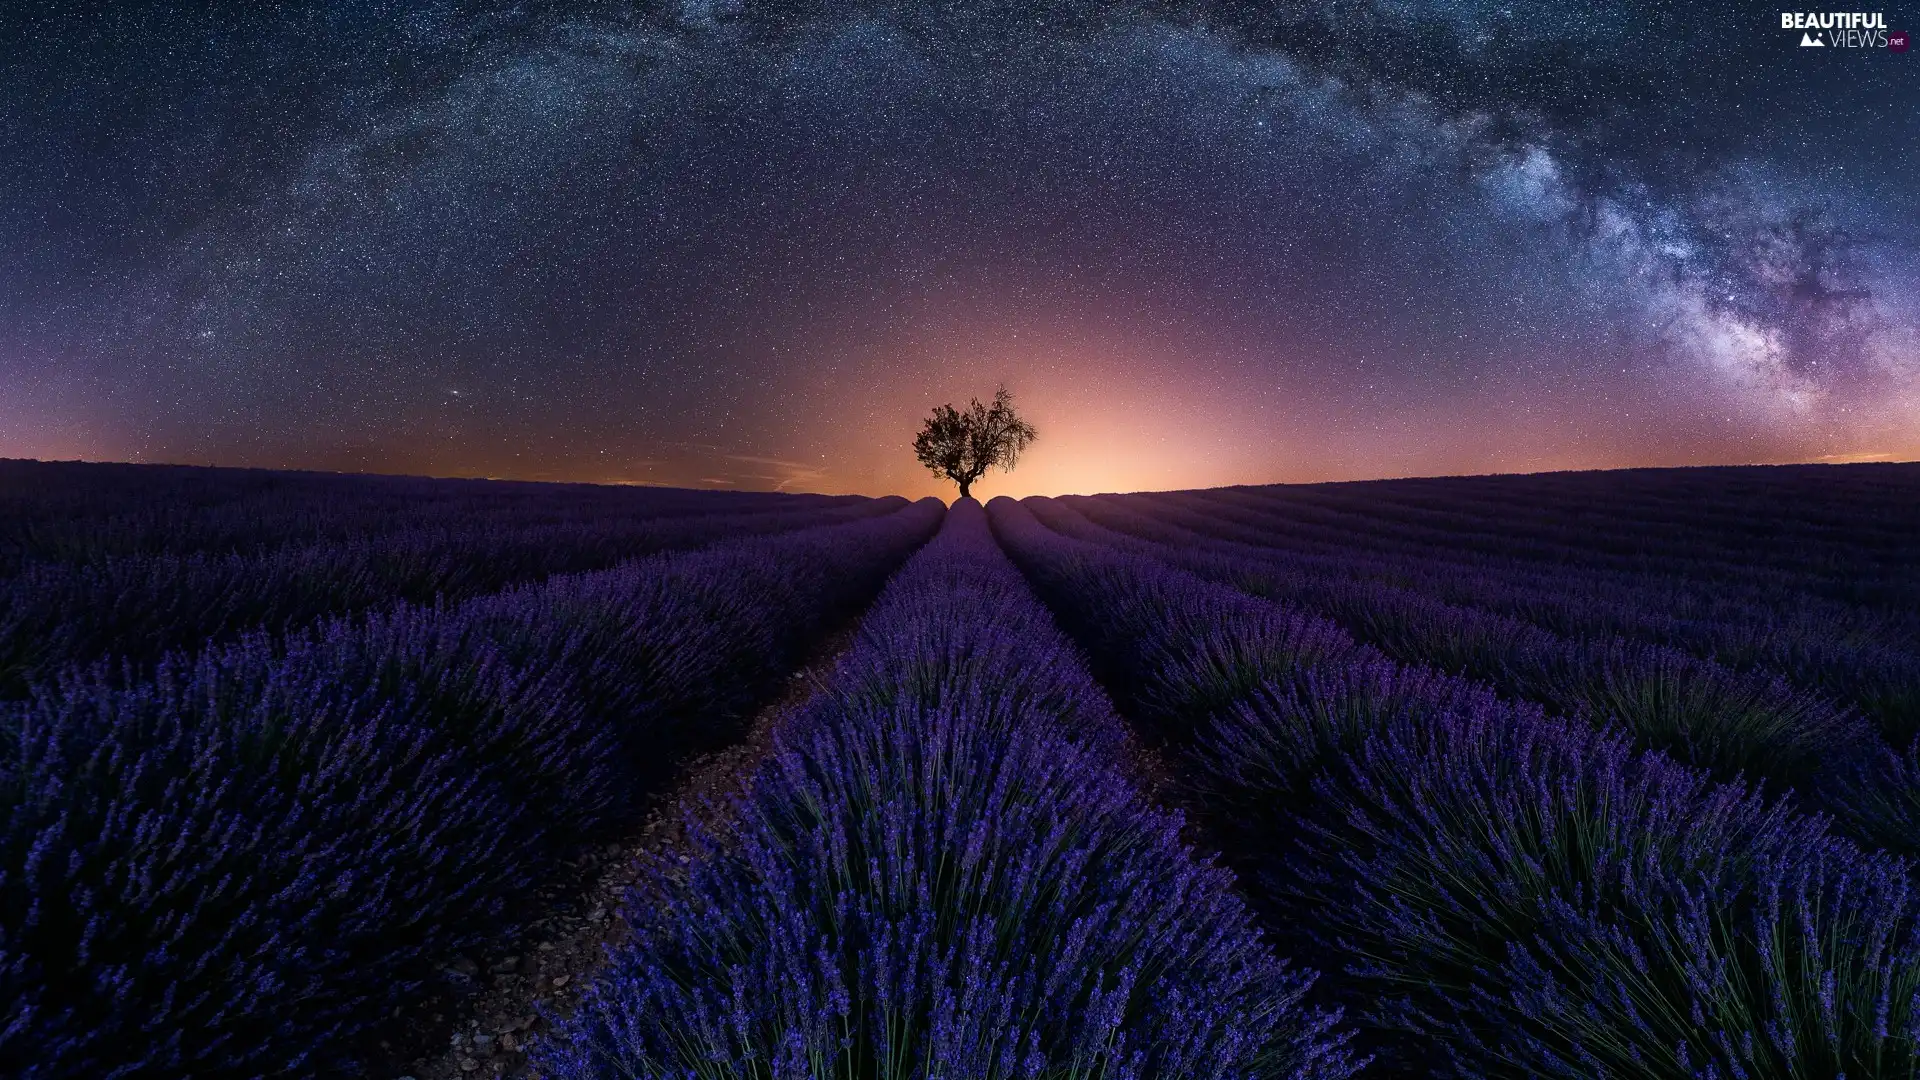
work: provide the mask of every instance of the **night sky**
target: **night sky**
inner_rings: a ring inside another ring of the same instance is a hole
[[[981,483],[983,496],[1550,468],[1920,457],[1920,51],[1801,46],[1774,6],[1659,1],[1611,6],[1362,0],[1325,4],[274,4],[7,3],[0,27],[0,456],[191,462],[904,494],[944,490],[910,455],[913,432],[931,406],[1009,387],[1041,436],[1017,472]],[[1920,8],[1885,10],[1887,27],[1920,29]]]

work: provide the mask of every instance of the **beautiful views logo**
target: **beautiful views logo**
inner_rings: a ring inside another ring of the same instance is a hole
[[[1879,12],[1782,12],[1781,29],[1801,31],[1801,47],[1885,48],[1898,53],[1908,49],[1909,35],[1904,31],[1889,31],[1884,14]]]

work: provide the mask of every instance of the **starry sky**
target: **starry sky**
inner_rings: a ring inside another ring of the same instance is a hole
[[[1007,385],[1041,435],[1016,472],[983,481],[983,496],[1622,465],[1920,459],[1920,52],[1801,45],[1775,8],[1708,0],[1583,5],[1465,0],[1089,3],[50,3],[10,0],[0,15],[0,300],[0,456],[185,462],[920,495],[944,490],[909,451],[926,412]],[[1920,27],[1916,8],[1885,10],[1888,28]]]

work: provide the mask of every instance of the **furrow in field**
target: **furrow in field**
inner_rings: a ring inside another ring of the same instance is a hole
[[[702,1075],[1041,1077],[1345,1077],[1355,1066],[1327,1016],[1304,1006],[1310,975],[1283,965],[1254,930],[1228,875],[1197,857],[1181,838],[1181,819],[1151,807],[1130,775],[1126,733],[1073,651],[994,543],[977,503],[961,501],[938,538],[905,566],[858,628],[853,646],[820,691],[787,726],[723,829],[699,832],[691,864],[644,862],[632,937],[540,1057],[554,1078]]]
[[[881,517],[636,561],[450,606],[397,608],[300,632],[281,642],[252,638],[124,686],[104,677],[77,678],[0,709],[6,806],[0,838],[0,1072],[28,1078],[116,1074],[222,1076],[352,1071],[360,1049],[434,978],[445,958],[500,932],[527,904],[560,856],[620,825],[687,753],[731,739],[771,683],[834,618],[858,607],[937,526],[942,508],[932,499]]]
[[[1763,674],[1734,671],[1668,648],[1612,640],[1593,642],[1563,638],[1521,621],[1447,604],[1408,591],[1305,572],[1252,547],[1212,542],[1171,526],[1134,523],[1150,539],[1103,528],[1060,501],[1035,499],[1028,509],[1053,529],[1171,563],[1213,581],[1317,613],[1357,639],[1398,660],[1480,680],[1512,698],[1537,702],[1557,713],[1595,724],[1620,724],[1645,744],[1728,778],[1738,775],[1827,792],[1878,743],[1860,716]],[[1110,521],[1126,513],[1110,505],[1099,510]]]
[[[453,521],[511,529],[531,526],[606,523],[687,515],[823,508],[859,501],[859,497],[297,472],[199,467],[15,461],[0,459],[0,578],[29,563],[97,563],[126,555],[259,554],[286,547],[375,536]]]
[[[1367,547],[1360,536],[1306,550],[1279,542],[1262,529],[1145,498],[1069,498],[1062,501],[1088,518],[1119,531],[1180,546],[1213,548],[1266,564],[1320,590],[1406,594],[1411,605],[1442,604],[1469,619],[1519,620],[1559,637],[1603,643],[1619,638],[1681,649],[1703,660],[1759,675],[1776,674],[1809,693],[1836,698],[1869,715],[1897,746],[1908,746],[1920,732],[1920,659],[1882,619],[1788,594],[1763,609],[1726,601],[1728,590],[1697,582],[1678,593],[1630,576],[1589,577],[1570,567],[1524,574],[1486,561],[1454,562],[1423,548]]]
[[[97,565],[38,565],[0,584],[0,697],[20,697],[35,682],[102,659],[144,667],[166,654],[220,644],[253,630],[281,634],[322,619],[391,604],[451,603],[559,574],[601,569],[656,552],[697,548],[723,540],[778,533],[891,513],[906,503],[894,497],[820,509],[501,529],[485,524],[422,527],[369,539],[326,543],[254,555],[129,557]]]
[[[1583,722],[1550,717],[1459,678],[1389,660],[1325,620],[1192,575],[1155,558],[1060,535],[1010,499],[989,507],[996,533],[1041,595],[1091,655],[1125,712],[1185,751],[1178,768],[1228,842],[1228,853],[1282,944],[1323,967],[1327,988],[1348,1004],[1388,1074],[1493,1077],[1903,1076],[1915,1069],[1920,911],[1904,860],[1866,854],[1813,819],[1738,784],[1724,784]]]

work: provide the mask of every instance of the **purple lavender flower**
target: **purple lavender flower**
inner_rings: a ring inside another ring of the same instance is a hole
[[[26,1078],[340,1073],[394,1005],[414,997],[451,953],[504,928],[559,856],[616,820],[662,776],[662,763],[734,732],[738,717],[827,623],[873,595],[887,574],[933,531],[944,510],[932,499],[890,515],[650,559],[449,606],[396,608],[358,620],[336,620],[278,641],[259,634],[129,680],[108,669],[69,677],[0,713],[0,1073]]]
[[[1284,966],[1258,937],[1225,872],[1195,857],[1180,838],[1181,818],[1150,809],[1126,775],[1126,737],[1074,652],[994,545],[977,503],[955,506],[942,534],[903,569],[862,623],[855,645],[759,771],[723,835],[703,834],[684,882],[675,863],[654,866],[629,906],[636,935],[543,1056],[555,1075],[573,1078],[629,1076],[1346,1076],[1355,1066],[1329,1016],[1302,1003],[1312,977]]]
[[[1473,1077],[1908,1075],[1920,1064],[1911,1034],[1920,955],[1909,866],[1827,834],[1825,822],[1636,746],[1624,732],[1545,714],[1438,671],[1405,668],[1335,634],[1272,630],[1300,617],[1142,556],[1072,539],[1045,527],[1026,506],[998,499],[989,507],[997,534],[1045,597],[1107,666],[1128,672],[1122,704],[1186,751],[1181,772],[1254,885],[1257,904],[1293,949],[1334,971],[1324,981],[1362,1017],[1364,1039],[1394,1067]],[[1238,642],[1231,665],[1193,662],[1187,647],[1198,625]]]

